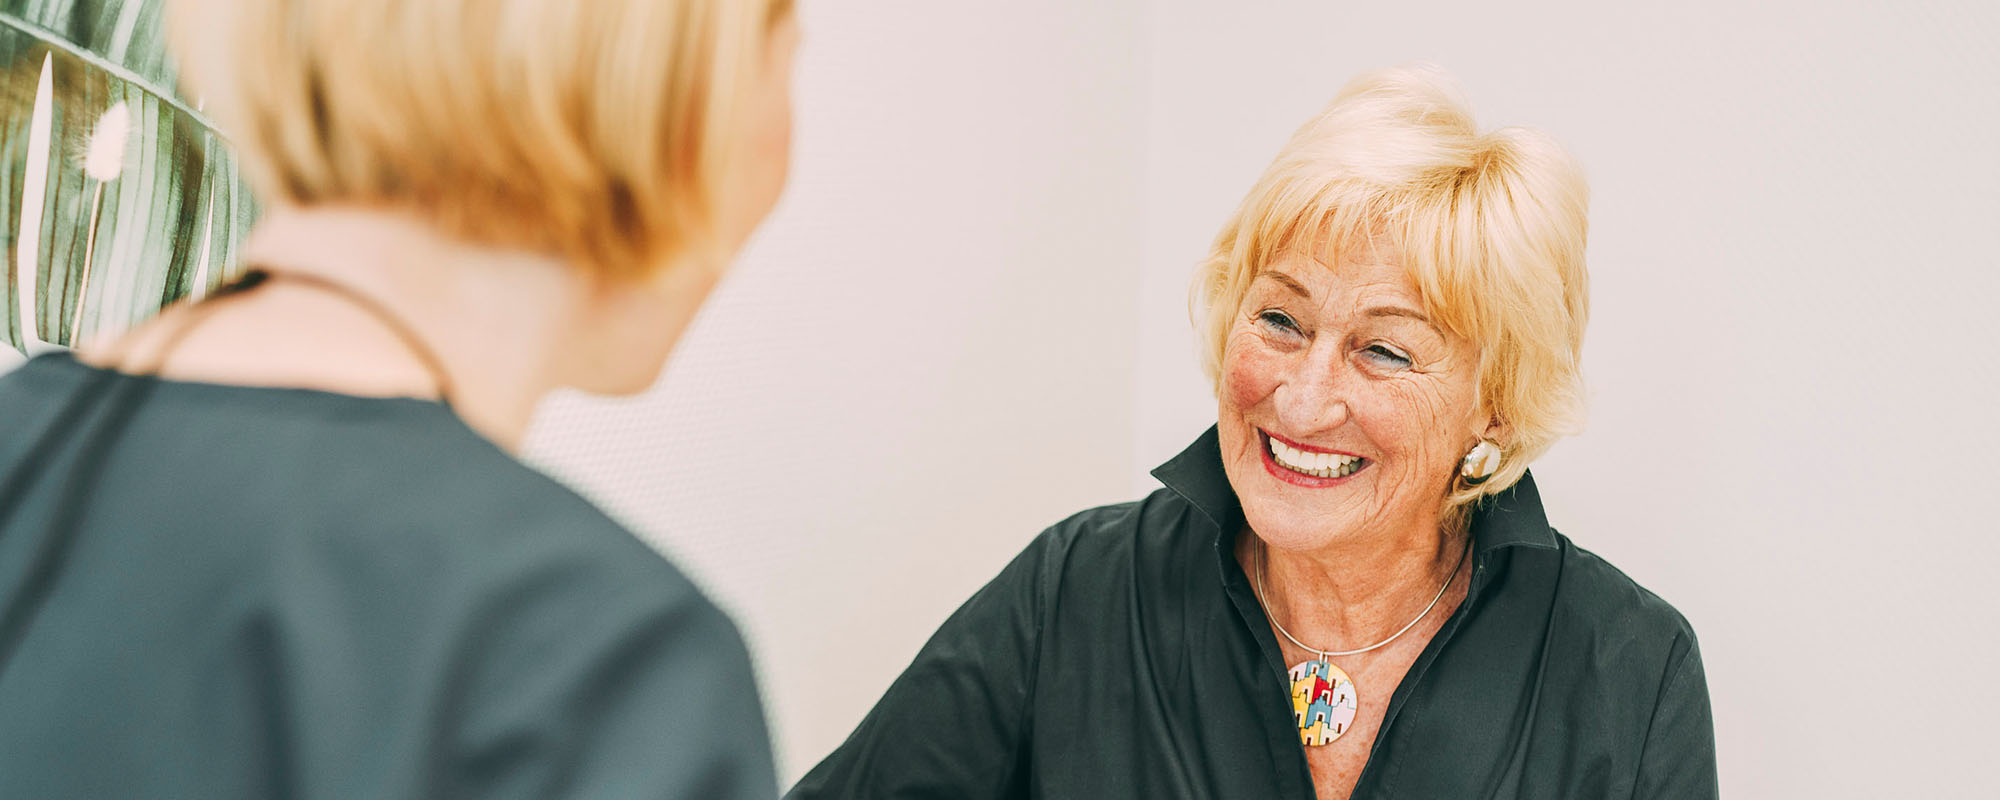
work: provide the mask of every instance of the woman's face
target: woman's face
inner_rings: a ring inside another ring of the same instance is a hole
[[[1310,552],[1346,541],[1435,530],[1444,497],[1453,485],[1459,460],[1490,426],[1478,413],[1475,382],[1478,351],[1471,343],[1447,335],[1429,320],[1392,247],[1379,242],[1328,265],[1305,255],[1282,257],[1267,265],[1248,289],[1226,341],[1220,377],[1219,436],[1226,472],[1253,531],[1274,548]]]

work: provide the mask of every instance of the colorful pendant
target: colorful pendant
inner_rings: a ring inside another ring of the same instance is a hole
[[[1308,747],[1330,744],[1344,734],[1351,726],[1358,710],[1358,694],[1349,676],[1329,661],[1314,659],[1301,662],[1291,667],[1289,672],[1294,713],[1303,744]]]

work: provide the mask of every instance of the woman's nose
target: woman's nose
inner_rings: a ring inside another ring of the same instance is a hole
[[[1345,423],[1349,413],[1346,394],[1346,375],[1336,360],[1314,359],[1314,363],[1305,365],[1279,386],[1274,398],[1280,420],[1289,431],[1298,435],[1308,435],[1336,428]]]

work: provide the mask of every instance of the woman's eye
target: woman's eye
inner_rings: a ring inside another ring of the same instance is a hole
[[[1258,315],[1258,319],[1266,324],[1287,332],[1294,333],[1300,332],[1298,325],[1285,312],[1274,310],[1265,310]]]
[[[1380,344],[1375,344],[1368,347],[1363,351],[1365,356],[1378,363],[1387,366],[1402,368],[1410,366],[1411,362],[1408,356],[1397,350],[1388,346]]]

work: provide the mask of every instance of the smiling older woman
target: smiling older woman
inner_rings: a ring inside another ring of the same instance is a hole
[[[1527,467],[1562,433],[1577,410],[1579,353],[1586,316],[1586,190],[1574,163],[1545,136],[1519,128],[1477,133],[1459,98],[1435,71],[1405,68],[1362,76],[1291,139],[1220,236],[1200,275],[1206,362],[1219,398],[1219,424],[1154,473],[1167,487],[1138,502],[1089,510],[1051,528],[945,623],[846,743],[795,787],[792,797],[1150,797],[1697,798],[1717,795],[1705,675],[1690,626],[1672,607],[1548,526]]]

